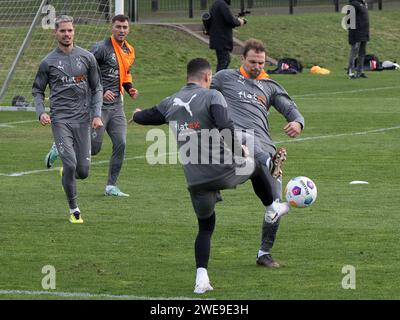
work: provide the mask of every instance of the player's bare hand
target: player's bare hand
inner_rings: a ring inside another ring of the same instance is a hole
[[[103,123],[100,117],[95,117],[94,119],[93,117],[92,123],[92,127],[93,129],[97,129],[103,126]]]
[[[132,114],[132,116],[129,120],[128,123],[133,123],[134,122],[134,118],[133,120],[135,113],[142,111],[140,108],[136,108]]]
[[[42,113],[40,116],[40,120],[39,118],[40,123],[44,126],[48,124],[51,124],[51,120],[49,115],[46,113]]]
[[[289,122],[284,128],[284,131],[288,136],[293,138],[298,136],[301,132],[302,128],[300,123],[295,121],[291,121],[293,122]]]
[[[132,99],[136,99],[138,95],[139,92],[138,91],[136,88],[130,88],[129,90],[129,94]]]
[[[103,95],[104,100],[105,100],[109,102],[113,102],[115,101],[115,97],[113,92],[109,90],[107,90]]]

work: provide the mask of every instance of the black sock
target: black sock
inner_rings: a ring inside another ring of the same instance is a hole
[[[198,223],[199,229],[196,239],[195,244],[195,250],[196,268],[208,268],[208,262],[210,254],[211,241],[211,237],[213,233],[215,225],[215,211],[209,218],[205,219],[198,219]]]

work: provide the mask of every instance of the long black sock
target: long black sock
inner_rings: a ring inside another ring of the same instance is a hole
[[[204,219],[198,219],[198,223],[199,229],[196,239],[195,244],[195,250],[196,268],[207,268],[210,254],[211,240],[212,235],[215,227],[215,212],[208,218]]]
[[[270,205],[274,200],[272,194],[272,177],[266,165],[259,163],[257,169],[251,178],[250,177],[253,187],[253,189],[258,197],[262,202],[266,206]]]

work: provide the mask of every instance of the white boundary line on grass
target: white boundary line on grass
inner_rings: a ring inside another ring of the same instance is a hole
[[[391,89],[395,89],[400,88],[400,86],[391,86],[389,87],[384,87],[370,88],[351,90],[346,91],[328,92],[310,93],[311,94],[296,95],[290,96],[293,98],[298,98],[315,96],[330,95],[342,94],[351,93],[355,93],[371,91],[386,90]]]
[[[277,144],[284,143],[303,142],[301,141],[315,140],[333,138],[348,136],[365,135],[373,133],[380,133],[388,131],[400,129],[400,126],[393,126],[395,127],[382,128],[365,131],[360,132],[346,133],[331,135],[318,136],[301,138],[296,138],[289,140],[278,141],[274,142]]]
[[[0,123],[0,125],[4,125],[2,124],[9,125],[18,124],[27,123],[34,122],[38,122],[38,120],[20,120],[22,121],[17,121],[5,123]]]
[[[20,172],[8,173],[0,173],[0,176],[4,176],[17,177],[32,174],[46,172],[59,171],[61,167],[52,167],[54,168],[45,169],[41,169],[29,171]],[[110,160],[101,160],[99,161],[95,161],[91,162],[91,165],[95,165],[108,164]],[[128,157],[123,160],[126,161],[139,159],[143,159],[147,157],[142,155],[140,156]],[[177,154],[177,152],[174,152],[170,153],[160,154],[160,156],[168,155],[173,155]]]
[[[293,95],[290,97],[294,98],[313,97],[318,96],[335,95],[339,94],[356,93],[372,91],[387,90],[392,89],[396,89],[400,88],[400,86],[389,86],[387,87],[367,88],[343,91],[329,92],[322,92],[306,94],[297,95]],[[0,127],[7,127],[14,124],[19,124],[24,123],[35,122],[39,120],[27,120],[25,121],[20,121],[5,123],[0,123]]]
[[[197,298],[183,297],[153,297],[143,296],[127,295],[105,294],[98,294],[83,292],[63,292],[41,291],[17,290],[0,290],[0,295],[27,295],[34,296],[38,295],[43,296],[53,296],[65,298],[101,298],[118,299],[141,300],[198,300]],[[210,299],[200,299],[203,300],[212,300]]]
[[[25,120],[23,121],[19,121],[4,123],[0,123],[0,128],[5,127],[15,127],[12,125],[16,124],[20,124],[34,122],[38,122],[38,120]]]
[[[305,141],[325,139],[342,137],[347,136],[352,136],[365,135],[373,133],[380,133],[388,131],[400,129],[400,126],[393,126],[395,127],[382,128],[370,130],[359,132],[345,133],[333,135],[315,136],[313,137],[297,138],[289,140],[275,141],[276,144],[287,143],[293,143]],[[60,169],[60,167],[56,167],[48,169],[42,169],[29,171],[9,173],[0,173],[0,176],[18,177],[21,176],[38,173],[56,171]],[[124,162],[125,161],[147,158],[143,154],[142,156],[138,156],[125,158]],[[109,163],[109,160],[102,160],[100,161],[96,161],[91,163],[91,165],[97,165]],[[173,152],[171,153],[167,153],[164,155],[174,155],[178,153]]]

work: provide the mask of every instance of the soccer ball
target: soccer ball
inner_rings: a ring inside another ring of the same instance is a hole
[[[314,203],[317,197],[317,188],[315,184],[312,180],[307,177],[301,176],[293,178],[289,181],[285,189],[286,198],[289,204],[294,207],[301,208],[307,207]]]

